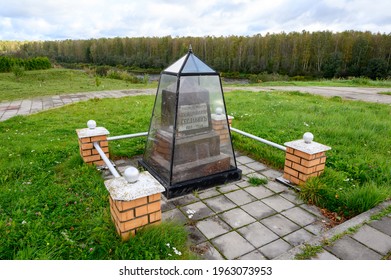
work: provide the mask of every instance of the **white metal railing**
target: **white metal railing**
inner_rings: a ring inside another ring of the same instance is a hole
[[[255,140],[271,146],[277,148],[281,150],[286,151],[286,147],[275,143],[259,137],[245,132],[235,128],[231,127],[230,126],[230,130]]]
[[[95,149],[97,150],[102,159],[105,163],[114,177],[118,178],[122,176],[117,172],[117,171],[111,162],[107,157],[106,155],[101,148],[98,142],[94,142],[93,144]]]

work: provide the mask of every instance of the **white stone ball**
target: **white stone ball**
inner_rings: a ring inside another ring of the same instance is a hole
[[[96,121],[92,120],[89,120],[87,123],[87,127],[90,129],[95,129],[96,127]]]
[[[129,167],[124,171],[124,175],[123,175],[125,179],[128,183],[133,183],[137,181],[139,177],[139,173],[140,174],[138,169],[134,167]]]
[[[314,135],[310,132],[306,132],[305,134],[304,132],[303,138],[304,142],[308,144],[312,143],[313,139],[314,139]]]
[[[221,115],[223,113],[223,109],[221,107],[217,107],[215,111],[217,115]]]

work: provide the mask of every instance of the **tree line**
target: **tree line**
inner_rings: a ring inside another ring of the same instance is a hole
[[[28,57],[45,56],[58,63],[81,63],[99,65],[122,66],[131,68],[152,69],[162,70],[186,53],[190,44],[197,56],[217,71],[225,73],[245,73],[249,74],[268,73],[275,73],[292,76],[306,76],[332,78],[332,77],[365,76],[373,79],[378,78],[388,78],[391,74],[391,34],[386,34],[356,31],[335,32],[330,31],[308,32],[309,31],[247,36],[236,36],[174,37],[168,36],[164,37],[114,38],[106,38],[82,40],[71,40],[28,42],[0,42],[0,54],[11,54],[18,57]]]

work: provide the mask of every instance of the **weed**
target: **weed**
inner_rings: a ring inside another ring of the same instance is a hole
[[[319,246],[312,246],[308,244],[305,244],[304,249],[303,247],[302,252],[295,255],[295,259],[298,260],[307,260],[311,258],[316,256],[319,253],[323,251],[323,250],[322,246],[318,245]]]
[[[268,181],[267,178],[251,177],[249,177],[249,180],[248,180],[250,184],[256,186],[263,185],[267,184]]]

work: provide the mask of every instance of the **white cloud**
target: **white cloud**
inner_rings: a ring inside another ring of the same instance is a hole
[[[0,40],[27,40],[84,39],[106,37],[167,36],[201,36],[212,35],[216,36],[265,34],[267,32],[285,32],[306,30],[313,31],[324,30],[341,31],[350,29],[386,33],[391,33],[391,1],[385,0],[324,0],[320,1],[306,0],[200,0],[196,1],[164,0],[147,0],[141,1],[119,0],[114,1],[104,0],[20,0],[16,1],[0,0]]]

